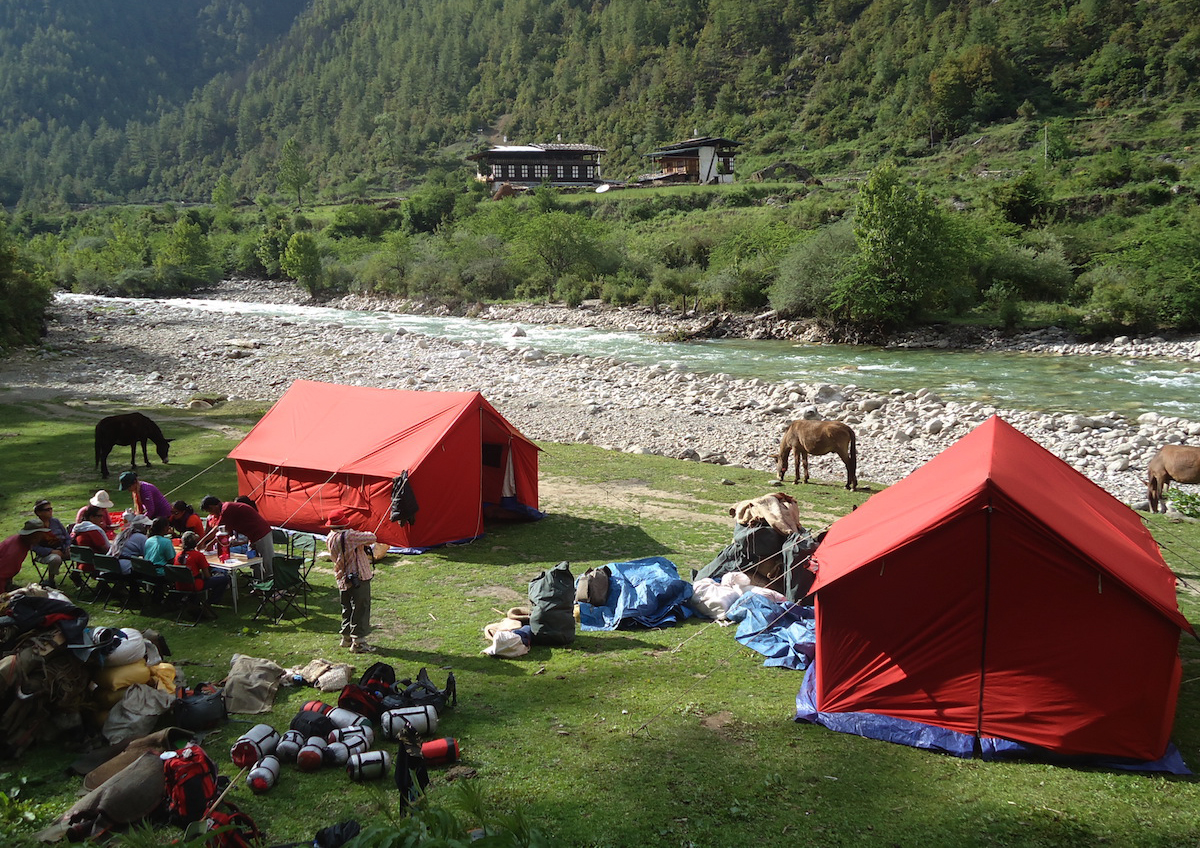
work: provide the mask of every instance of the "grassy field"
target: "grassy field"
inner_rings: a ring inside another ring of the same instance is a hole
[[[1196,845],[1200,840],[1200,781],[1033,763],[987,764],[847,736],[790,721],[801,674],[762,666],[762,657],[736,644],[731,630],[697,619],[665,630],[582,633],[569,648],[537,648],[515,661],[484,657],[482,628],[526,600],[529,579],[564,559],[576,574],[608,562],[658,554],[674,561],[685,579],[731,540],[730,504],[771,490],[766,473],[545,443],[541,467],[544,522],[495,526],[475,543],[387,561],[373,583],[375,638],[401,677],[426,666],[439,684],[452,669],[458,681],[459,705],[444,714],[437,735],[456,736],[492,813],[519,811],[554,844],[574,846],[914,845]],[[19,402],[0,391],[0,527],[16,529],[38,497],[50,497],[66,519],[103,483],[92,467],[92,427],[111,407],[54,400]],[[328,570],[317,573],[308,618],[275,625],[252,620],[253,604],[244,603],[239,617],[224,608],[217,622],[187,629],[159,619],[89,609],[92,624],[159,628],[190,684],[224,677],[233,653],[266,657],[288,668],[319,657],[367,666],[376,658],[354,656],[337,647],[338,604]],[[394,788],[350,783],[340,769],[304,775],[286,766],[276,789],[261,797],[238,785],[229,797],[255,818],[272,843],[310,840],[318,829],[348,818],[377,823],[396,809]],[[235,494],[234,468],[222,458],[264,409],[236,404],[201,413],[148,409],[174,441],[171,464],[142,472],[173,499]],[[80,779],[62,774],[74,753],[64,745],[45,742],[14,763],[0,763],[0,790],[16,799],[0,805],[0,845],[21,844],[72,804]],[[1200,651],[1193,639],[1183,643],[1184,677],[1174,739],[1192,768],[1200,768]],[[314,689],[281,689],[272,715],[238,717],[205,744],[227,774],[234,775],[227,748],[249,726],[263,719],[282,729]],[[807,526],[820,530],[870,494],[846,492],[832,479],[795,490]],[[1200,530],[1155,516],[1151,524],[1173,567],[1189,581],[1200,581]],[[128,458],[116,449],[107,487],[122,508],[129,504],[114,482]],[[449,803],[445,773],[435,772],[430,802]],[[1196,594],[1185,588],[1180,601],[1189,619],[1200,620]]]

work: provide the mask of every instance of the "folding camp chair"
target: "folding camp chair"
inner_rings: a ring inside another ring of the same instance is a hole
[[[292,555],[292,537],[287,531],[281,528],[272,527],[272,543],[275,551],[285,555]]]
[[[93,558],[96,552],[90,547],[78,545],[71,545],[69,550],[70,556],[70,563],[66,573],[67,575],[81,591],[88,591],[90,583],[95,579]],[[99,585],[92,587],[92,599],[94,600]]]
[[[205,617],[205,601],[207,597],[207,589],[202,588],[198,590],[195,587],[195,577],[188,567],[177,565],[169,565],[164,567],[168,599],[178,601],[179,609],[175,622],[184,626],[195,626]],[[193,614],[190,622],[184,622],[185,614]]]
[[[260,604],[254,615],[256,620],[269,605],[275,623],[279,623],[287,614],[288,609],[294,610],[297,614],[307,617],[307,612],[296,606],[295,601],[297,596],[303,592],[303,577],[301,571],[301,559],[294,557],[283,556],[273,558],[273,575],[271,579],[251,584],[251,593],[259,596]]]
[[[29,562],[37,575],[37,583],[45,585],[47,569],[46,565],[38,561],[35,553],[31,550],[29,554]]]
[[[158,566],[144,558],[130,557],[132,577],[142,593],[141,605],[143,612],[154,602],[163,603],[170,586],[166,578],[164,567]]]
[[[127,606],[130,595],[128,591],[132,582],[131,578],[122,573],[120,562],[118,557],[96,553],[93,557],[93,563],[97,585],[96,593],[92,600],[99,601],[103,599],[104,609],[119,612],[124,612]],[[109,605],[115,598],[120,600],[119,606],[115,610]]]
[[[302,602],[306,613],[308,604],[308,596],[311,586],[309,579],[309,574],[315,565],[317,549],[316,539],[313,535],[305,533],[296,533],[292,538],[292,554],[301,561],[302,593]]]

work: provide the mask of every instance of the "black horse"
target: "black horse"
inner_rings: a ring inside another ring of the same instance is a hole
[[[109,476],[107,457],[115,445],[129,445],[131,449],[131,465],[136,468],[136,450],[139,442],[143,453],[144,463],[148,468],[151,464],[147,452],[147,441],[153,441],[159,458],[164,464],[168,463],[169,439],[164,438],[160,428],[156,423],[144,414],[135,412],[103,418],[97,424],[95,430],[95,461],[105,479]]]

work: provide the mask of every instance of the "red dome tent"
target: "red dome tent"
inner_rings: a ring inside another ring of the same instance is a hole
[[[1136,513],[1003,420],[993,417],[915,472],[834,523],[815,554],[816,657],[813,705],[821,716],[867,713],[961,733],[968,742],[993,738],[1037,746],[1056,754],[1156,760],[1167,752],[1181,674],[1178,646],[1181,630],[1195,634],[1177,606],[1174,576]],[[857,726],[844,715],[841,730]],[[899,740],[905,735],[863,734]]]
[[[353,527],[374,532],[380,540],[399,547],[422,548],[482,535],[485,505],[530,517],[538,516],[538,449],[476,392],[407,391],[296,381],[229,455],[237,464],[239,491],[255,500],[261,514],[274,526],[323,533],[327,515],[339,506],[358,516]],[[403,525],[390,520],[394,479],[405,472],[418,507],[413,523]]]

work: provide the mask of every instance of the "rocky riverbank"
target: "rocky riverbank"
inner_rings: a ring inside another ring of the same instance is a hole
[[[184,406],[204,403],[196,397],[243,397],[273,401],[297,378],[394,388],[480,391],[530,438],[558,442],[589,442],[616,450],[735,465],[763,471],[764,488],[775,477],[773,453],[786,423],[798,417],[836,418],[851,424],[859,435],[859,478],[886,486],[900,479],[996,412],[1128,504],[1145,506],[1145,465],[1159,446],[1200,436],[1200,424],[1148,413],[1133,421],[1113,413],[1097,417],[1002,410],[980,403],[946,402],[930,391],[870,393],[853,386],[736,379],[657,366],[635,367],[614,360],[552,354],[528,347],[452,342],[403,331],[387,334],[353,328],[205,312],[158,300],[128,305],[60,300],[53,308],[46,344],[0,361],[0,377],[9,397],[108,397],[130,404]],[[534,306],[485,308],[475,316],[521,323],[568,323],[660,333],[691,332],[715,317],[591,307],[579,310]],[[1162,356],[1194,360],[1199,352],[1196,340],[1118,339],[1104,346],[1083,345],[1052,331],[1006,340],[1007,349],[1079,355]],[[214,294],[223,299],[281,303],[307,300],[290,285],[229,282]],[[813,462],[813,477],[833,481],[845,479],[839,460],[827,456]],[[783,333],[778,317],[761,316],[716,316],[728,326],[760,324]],[[348,299],[329,305],[404,311],[401,306]],[[922,341],[914,336],[894,343],[912,345]]]

